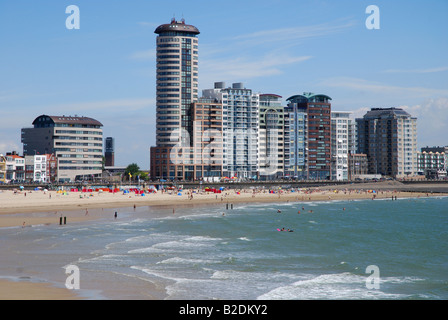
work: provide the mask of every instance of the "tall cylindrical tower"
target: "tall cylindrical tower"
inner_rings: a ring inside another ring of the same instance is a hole
[[[198,100],[198,41],[197,36],[200,32],[196,27],[186,24],[184,18],[180,22],[172,19],[170,24],[163,24],[156,28],[155,33],[158,34],[157,41],[157,66],[156,70],[157,76],[156,87],[157,85],[156,118],[156,145],[159,147],[172,147],[177,143],[176,132],[181,133],[184,129],[191,134],[192,128],[192,121],[190,113],[191,103]]]

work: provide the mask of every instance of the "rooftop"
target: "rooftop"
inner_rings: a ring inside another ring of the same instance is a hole
[[[400,108],[397,108],[393,107],[391,108],[373,108],[364,115],[364,118],[375,118],[385,116],[409,117],[411,117],[411,115],[407,112]]]
[[[301,95],[294,95],[287,99],[287,101],[294,102],[327,102],[332,99],[328,96],[323,94],[316,94],[309,92],[305,92]]]
[[[185,20],[183,19],[179,22],[180,21],[176,21],[173,17],[170,24],[163,24],[157,27],[154,33],[159,34],[167,32],[182,32],[196,34],[200,34],[199,30],[195,27],[191,25],[185,24]]]
[[[40,123],[67,124],[80,124],[85,125],[102,126],[104,125],[100,122],[92,118],[87,117],[71,116],[57,116],[41,115],[34,120],[32,124],[36,126],[40,124]]]

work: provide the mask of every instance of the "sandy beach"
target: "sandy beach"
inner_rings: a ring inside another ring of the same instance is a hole
[[[179,191],[169,190],[164,192],[148,193],[143,196],[133,192],[127,193],[119,192],[115,193],[103,192],[70,192],[62,193],[54,191],[0,191],[0,227],[28,226],[32,225],[59,224],[62,216],[70,223],[105,218],[111,215],[110,210],[104,209],[130,208],[128,209],[144,206],[160,206],[172,208],[188,205],[226,204],[264,202],[322,201],[337,200],[376,199],[414,197],[424,197],[431,196],[431,193],[415,191],[401,191],[400,186],[393,182],[362,184],[300,189],[284,189],[279,188],[267,189],[234,189],[224,190],[220,193],[208,192],[197,189]],[[438,196],[446,196],[448,193],[437,193]]]
[[[25,281],[18,281],[0,280],[0,300],[81,300],[82,297],[75,295],[73,291],[63,288],[57,288],[48,283],[37,283]]]
[[[402,191],[395,183],[362,184],[350,186],[330,186],[317,188],[285,190],[277,188],[271,190],[267,189],[238,189],[224,190],[220,193],[208,192],[201,190],[183,190],[180,194],[175,190],[147,194],[123,193],[93,192],[87,193],[75,192],[59,193],[55,191],[0,191],[0,228],[9,227],[28,227],[34,225],[44,225],[59,224],[62,218],[66,219],[68,224],[97,219],[113,219],[113,212],[119,209],[131,212],[139,207],[146,206],[154,207],[163,206],[163,214],[175,214],[183,206],[215,204],[224,206],[242,203],[295,202],[369,199],[387,199],[431,196],[430,193]],[[10,281],[6,279],[0,279],[0,300],[27,300],[31,299],[48,300],[56,300],[83,299],[70,290],[63,288],[57,288],[45,283],[35,283],[27,281]],[[447,194],[437,192],[436,196],[447,196]]]

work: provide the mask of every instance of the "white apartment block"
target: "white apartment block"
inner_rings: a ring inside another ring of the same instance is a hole
[[[354,154],[356,150],[355,141],[356,143],[356,125],[355,120],[352,116],[352,112],[344,111],[331,111],[331,148],[333,165],[332,166],[332,180],[348,180],[349,178],[348,168],[349,162],[349,153]]]
[[[259,178],[262,180],[271,180],[283,177],[285,168],[284,165],[285,141],[284,137],[285,115],[281,100],[281,96],[273,94],[260,94],[259,125]]]
[[[25,158],[18,155],[15,152],[8,154],[5,156],[6,160],[6,173],[5,182],[7,183],[12,181],[17,182],[23,182],[25,179]]]
[[[242,83],[233,83],[231,87],[225,88],[225,82],[216,82],[214,88],[203,90],[203,98],[214,99],[222,103],[223,109],[223,176],[236,177],[240,179],[250,179],[258,177],[259,167],[258,149],[259,117],[259,93],[253,93],[251,89],[246,89]]]
[[[443,147],[425,147],[420,150],[422,151],[417,153],[418,173],[420,175],[424,175],[428,178],[446,178],[448,171],[448,146]]]

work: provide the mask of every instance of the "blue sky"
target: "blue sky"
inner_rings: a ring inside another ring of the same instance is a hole
[[[15,150],[22,152],[19,129],[31,126],[32,121],[41,114],[88,116],[103,122],[104,137],[113,136],[116,142],[116,165],[124,166],[135,161],[143,169],[149,169],[149,148],[155,144],[155,27],[169,22],[173,16],[178,20],[182,18],[199,29],[199,90],[212,88],[215,81],[224,81],[229,85],[239,81],[256,92],[279,94],[285,100],[292,95],[308,92],[323,93],[332,97],[332,109],[352,111],[357,118],[373,107],[402,107],[418,118],[418,146],[448,145],[448,0],[417,1],[413,0],[303,0],[177,1],[130,0],[126,1],[80,0],[62,1],[0,0],[0,153]],[[368,30],[365,25],[367,6],[374,4],[380,9],[380,30]],[[77,5],[80,10],[80,30],[68,30],[65,25],[68,15],[65,11],[68,5]]]

